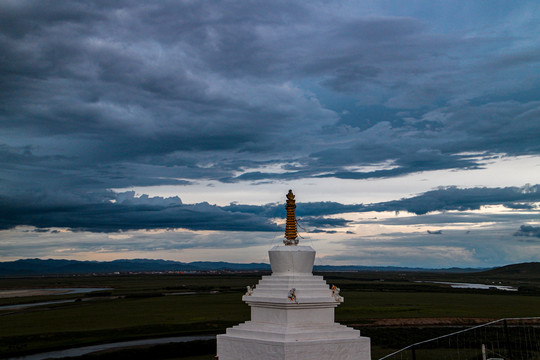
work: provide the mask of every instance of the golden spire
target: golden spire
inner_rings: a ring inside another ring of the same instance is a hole
[[[285,236],[284,245],[298,245],[296,222],[295,211],[296,206],[295,203],[295,196],[290,189],[287,195],[286,194],[287,199],[286,206],[287,215],[286,220]]]

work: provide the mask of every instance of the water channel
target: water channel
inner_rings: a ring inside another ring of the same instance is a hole
[[[11,290],[0,290],[0,298],[8,298],[26,296],[51,295],[81,294],[85,294],[98,291],[114,290],[111,288],[51,288],[49,289],[33,289]],[[0,306],[0,310],[10,310],[19,309],[37,306],[75,302],[77,299],[68,299],[66,300],[56,300],[43,302],[8,305]],[[90,300],[88,299],[83,299],[83,301]]]
[[[33,360],[56,359],[60,358],[80,356],[94,352],[118,348],[147,345],[152,345],[172,343],[187,342],[199,340],[210,340],[215,339],[215,335],[199,335],[195,336],[189,336],[173,337],[128,341],[113,343],[88,346],[55,351],[18,357],[10,358],[6,360]]]
[[[57,289],[48,289],[26,290],[20,290],[21,292],[36,291],[40,293],[31,295],[57,295],[85,293],[96,291],[109,290],[114,290],[111,288],[72,288],[68,289],[61,288]],[[0,311],[5,310],[14,310],[32,307],[55,304],[69,303],[79,301],[85,301],[98,300],[103,298],[94,298],[73,299],[61,300],[55,300],[43,302],[14,304],[10,305],[0,305]],[[176,293],[165,293],[164,295],[168,296],[189,295],[199,294],[201,292],[178,292]],[[7,297],[6,295],[2,296],[3,292],[7,293],[8,292],[13,293],[14,291],[0,291],[0,298]],[[209,294],[215,294],[219,291],[210,291]],[[49,294],[44,292],[49,291]]]
[[[470,289],[484,289],[486,290],[494,288],[498,290],[509,291],[518,291],[517,287],[502,285],[486,284],[464,283],[453,282],[431,281],[419,281],[419,282],[439,284],[449,285],[453,288]]]
[[[0,298],[22,297],[27,296],[50,295],[80,294],[84,294],[97,291],[113,290],[113,288],[39,288],[37,289],[24,289],[4,290],[0,290]]]

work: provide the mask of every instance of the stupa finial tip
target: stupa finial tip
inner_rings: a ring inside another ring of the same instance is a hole
[[[298,245],[298,238],[296,225],[295,208],[296,208],[295,201],[295,196],[290,189],[286,196],[287,199],[286,204],[286,209],[287,213],[286,222],[285,236],[284,243],[286,245]]]

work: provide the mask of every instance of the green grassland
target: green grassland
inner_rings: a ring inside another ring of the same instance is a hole
[[[537,297],[508,294],[446,293],[414,292],[407,293],[403,292],[353,292],[345,293],[345,302],[336,309],[336,320],[343,322],[354,322],[361,323],[367,319],[398,318],[490,318],[540,316],[540,302]]]
[[[262,274],[216,275],[177,275],[87,276],[0,279],[0,289],[12,289],[78,287],[112,288],[113,290],[87,295],[57,295],[0,299],[0,305],[64,299],[81,299],[82,301],[12,310],[0,310],[0,357],[99,343],[143,338],[208,333],[214,334],[223,332],[228,327],[249,319],[249,307],[241,301],[246,285],[256,284]],[[433,318],[480,318],[491,319],[540,315],[540,302],[534,292],[506,292],[490,290],[460,290],[441,285],[415,282],[430,280],[450,281],[447,275],[380,273],[330,273],[324,275],[328,282],[339,286],[346,301],[336,309],[336,321],[360,328],[364,335],[371,336],[375,354],[380,351],[381,342],[390,334],[404,346],[414,340],[399,329],[385,329],[384,333],[370,326],[378,319]],[[483,277],[484,281],[500,280],[507,284],[526,285],[533,288],[537,285],[535,277],[530,281],[514,275],[513,279]],[[212,359],[208,354],[190,354],[192,359]],[[468,275],[453,275],[452,281],[463,281]],[[436,331],[432,328],[425,336]],[[424,333],[415,331],[419,337]]]

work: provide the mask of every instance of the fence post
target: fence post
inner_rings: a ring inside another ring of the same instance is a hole
[[[504,323],[504,330],[505,340],[508,356],[509,359],[512,359],[512,353],[511,344],[509,336],[508,326],[507,324],[507,320],[505,319],[503,323]]]
[[[412,360],[416,360],[415,348],[413,345],[411,348]]]

